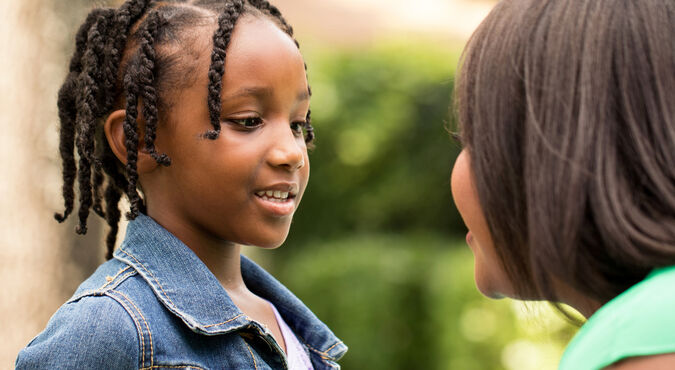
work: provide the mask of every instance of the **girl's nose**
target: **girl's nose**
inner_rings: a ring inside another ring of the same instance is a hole
[[[298,139],[288,125],[285,125],[285,130],[282,132],[275,133],[271,140],[273,141],[272,148],[269,153],[268,162],[275,167],[280,167],[290,171],[296,171],[305,166],[305,160],[304,156],[305,150],[303,138]]]

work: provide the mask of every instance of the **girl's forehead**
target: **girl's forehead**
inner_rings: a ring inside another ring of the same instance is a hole
[[[276,22],[263,15],[244,14],[238,20],[230,36],[230,41],[226,51],[225,65],[226,71],[229,65],[233,64],[232,59],[245,59],[252,61],[263,58],[276,57],[290,57],[304,65],[304,60],[294,40],[280,28]],[[180,42],[169,46],[173,52],[184,54],[185,61],[200,68],[208,68],[213,50],[213,39],[217,26],[215,22],[197,25],[188,30]]]
[[[265,17],[247,16],[238,21],[233,31],[226,53],[221,94],[221,100],[236,104],[244,99],[254,98],[260,101],[274,102],[287,106],[295,106],[309,100],[309,94],[304,61],[295,42],[275,23]],[[199,27],[199,37],[188,47],[198,54],[193,56],[186,50],[182,51],[186,64],[185,71],[194,70],[194,82],[185,84],[183,89],[175,89],[171,93],[174,102],[173,113],[187,108],[192,111],[196,108],[202,111],[207,105],[201,103],[207,99],[207,88],[213,43],[215,27]],[[187,100],[192,103],[186,105]]]
[[[293,85],[299,78],[306,89],[307,84],[304,60],[294,40],[280,28],[276,23],[264,16],[244,15],[238,21],[231,35],[231,39],[226,51],[223,80],[223,90],[227,90],[231,87],[239,84],[243,81],[270,80],[283,79],[286,85]],[[213,34],[216,29],[215,25],[211,27],[200,27],[192,45],[183,50],[185,61],[193,65],[198,72],[199,78],[205,81],[210,64],[213,47]]]

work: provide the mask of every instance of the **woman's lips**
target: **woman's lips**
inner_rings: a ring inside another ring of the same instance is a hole
[[[471,232],[469,231],[466,235],[466,241],[468,245],[472,245],[471,244],[473,240],[473,236]]]

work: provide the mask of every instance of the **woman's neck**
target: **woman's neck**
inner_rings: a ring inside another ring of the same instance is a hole
[[[554,286],[561,303],[568,305],[576,310],[587,319],[591,317],[604,303],[593,299],[585,295],[568,285],[557,280]]]

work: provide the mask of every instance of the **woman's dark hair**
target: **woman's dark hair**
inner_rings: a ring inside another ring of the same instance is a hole
[[[558,299],[554,287],[561,282],[590,298],[605,303],[641,280],[654,268],[675,264],[675,41],[675,3],[671,0],[627,1],[613,0],[504,0],[497,5],[472,36],[464,53],[456,91],[456,103],[462,138],[468,151],[479,199],[504,269],[522,298]]]
[[[292,38],[294,33],[277,8],[265,0],[178,0],[170,1],[128,0],[117,9],[103,8],[92,10],[77,33],[75,51],[70,63],[69,72],[58,94],[58,106],[60,122],[60,153],[63,163],[63,192],[65,211],[54,216],[61,223],[72,213],[74,207],[76,178],[79,186],[79,224],[75,231],[80,234],[86,234],[88,217],[91,208],[108,222],[110,229],[107,239],[107,259],[112,257],[120,217],[119,202],[124,193],[131,203],[127,219],[134,219],[145,207],[138,191],[137,159],[139,142],[138,107],[140,103],[145,130],[141,138],[147,151],[160,165],[169,166],[171,161],[167,155],[158,153],[154,147],[157,125],[169,105],[170,90],[182,87],[190,80],[194,67],[190,62],[190,43],[186,39],[191,28],[217,23],[208,75],[208,106],[212,129],[203,134],[206,139],[215,140],[220,133],[221,88],[228,45],[237,20],[244,14],[269,18]],[[114,110],[126,107],[124,126],[127,164],[123,165],[112,152],[103,134],[102,125],[108,115]],[[304,129],[306,142],[310,144],[314,136],[308,112]]]

